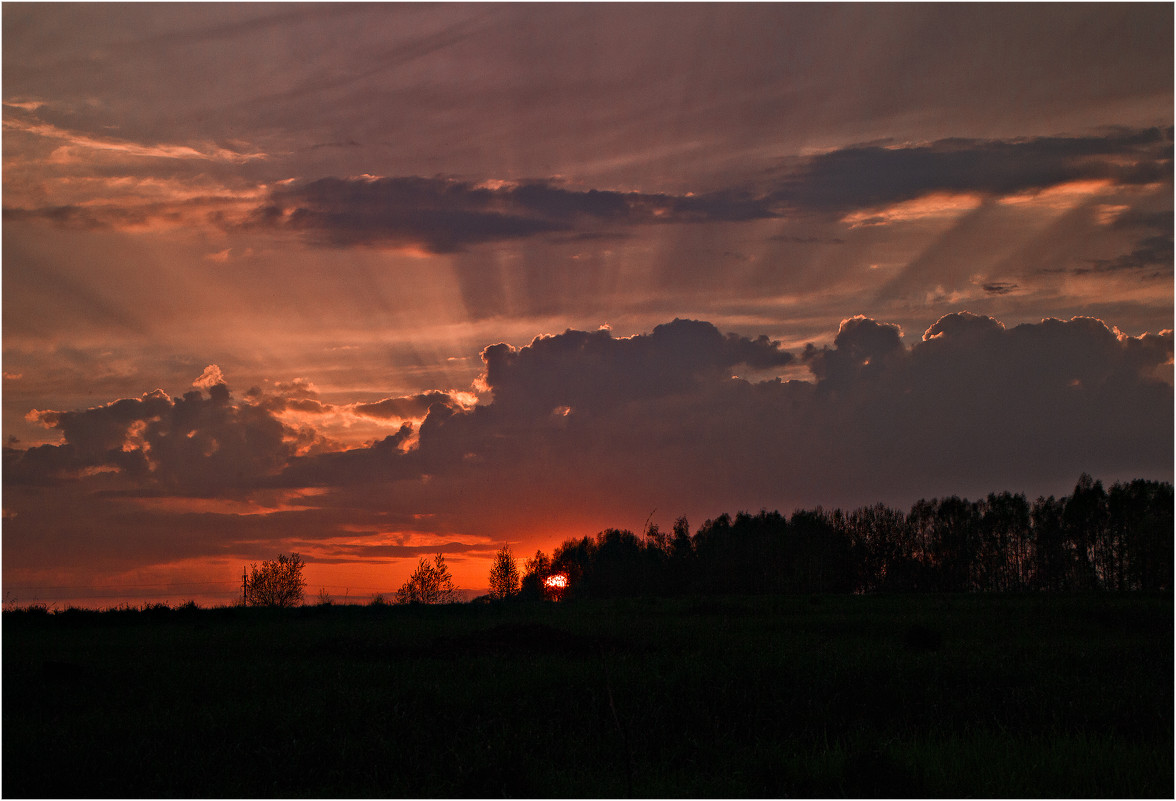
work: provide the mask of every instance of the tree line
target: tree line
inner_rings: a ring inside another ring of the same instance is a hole
[[[1068,497],[1040,497],[1031,504],[1023,494],[995,493],[975,502],[953,497],[918,501],[906,512],[879,504],[851,511],[797,510],[788,518],[777,511],[718,516],[691,533],[687,518],[679,518],[668,532],[652,524],[639,536],[628,530],[607,529],[592,537],[565,540],[549,558],[539,550],[520,574],[508,547],[498,551],[490,577],[491,597],[541,598],[552,594],[546,580],[553,575],[566,576],[565,597],[600,598],[647,595],[803,593],[1079,591],[1170,591],[1173,566],[1173,488],[1171,483],[1140,480],[1115,484],[1108,490],[1084,473]]]
[[[789,518],[777,512],[722,514],[692,532],[686,517],[679,518],[667,532],[652,524],[641,534],[610,528],[590,537],[565,540],[550,557],[541,550],[520,565],[507,545],[498,550],[489,574],[490,599],[610,598],[631,596],[799,593],[1086,591],[1171,591],[1173,564],[1173,484],[1140,479],[1109,488],[1083,473],[1070,496],[1040,497],[1030,504],[1024,494],[994,493],[974,502],[956,496],[918,501],[906,512],[880,504],[853,510],[796,510]],[[246,585],[246,604],[288,606],[303,603],[302,559],[295,553],[253,568]],[[422,557],[412,575],[394,595],[397,603],[452,603],[457,595],[442,554],[430,560]]]

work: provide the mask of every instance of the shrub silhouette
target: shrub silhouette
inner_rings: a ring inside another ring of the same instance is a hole
[[[304,596],[305,581],[302,574],[304,563],[298,552],[290,555],[279,555],[276,560],[264,562],[261,566],[251,565],[251,571],[246,581],[245,596],[247,606],[267,606],[290,607],[301,604]]]
[[[420,558],[417,568],[406,582],[396,593],[397,604],[431,604],[452,603],[455,599],[455,591],[450,573],[445,563],[443,555],[438,554],[431,563],[424,557]]]

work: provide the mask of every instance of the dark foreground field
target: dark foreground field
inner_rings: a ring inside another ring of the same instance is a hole
[[[427,608],[371,607],[119,611],[3,614],[3,796],[318,796],[546,796],[1016,796],[1173,797],[1173,602],[1171,596],[1105,596],[795,597]]]

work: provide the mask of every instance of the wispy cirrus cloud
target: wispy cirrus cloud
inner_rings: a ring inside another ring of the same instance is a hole
[[[122,230],[145,230],[178,225],[207,228],[213,219],[226,216],[235,218],[246,212],[244,207],[234,212],[235,204],[255,205],[266,191],[265,186],[232,177],[227,172],[267,156],[248,147],[232,147],[211,142],[181,144],[162,142],[148,143],[66,129],[41,120],[26,111],[39,109],[42,103],[6,103],[3,125],[6,141],[21,140],[5,149],[4,219],[11,222],[41,222],[77,230],[115,229]]]
[[[126,197],[114,202],[96,202],[28,207],[6,206],[3,210],[3,220],[11,222],[39,222],[76,230],[154,230],[184,226],[198,228],[216,228],[225,218],[237,218],[246,212],[256,193],[248,192],[242,196],[230,193],[197,197],[173,201],[143,201],[137,198]]]
[[[267,158],[264,153],[236,150],[209,142],[193,144],[178,144],[160,143],[146,144],[113,137],[100,137],[85,133],[67,130],[43,121],[6,115],[3,121],[3,128],[11,133],[24,134],[61,141],[65,147],[75,148],[81,151],[104,151],[136,158],[189,159],[240,164],[251,160]],[[14,107],[28,110],[31,104],[24,103]],[[59,159],[70,158],[68,154],[60,154]],[[42,104],[31,106],[34,110]]]

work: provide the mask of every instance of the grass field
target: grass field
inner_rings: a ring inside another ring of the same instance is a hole
[[[3,796],[461,797],[794,796],[1173,797],[1173,596],[971,596],[715,598],[501,606],[167,609],[3,614]]]

